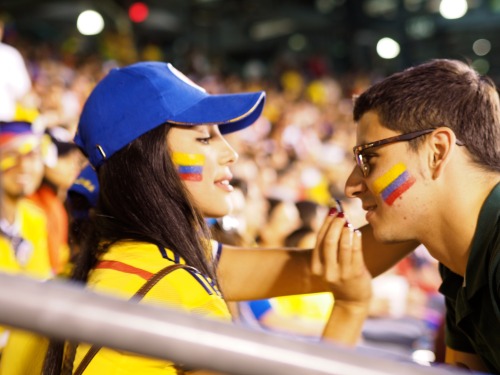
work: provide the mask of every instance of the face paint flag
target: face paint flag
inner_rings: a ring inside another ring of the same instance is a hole
[[[391,168],[387,173],[376,179],[373,186],[376,193],[381,195],[383,199],[388,205],[392,205],[397,198],[399,197],[413,185],[416,181],[414,177],[410,176],[403,163],[398,163]]]
[[[189,181],[201,181],[202,179],[203,166],[205,162],[205,158],[204,155],[198,154],[190,154],[178,152],[173,152],[173,161],[178,167],[178,172],[182,180]]]
[[[29,134],[11,137],[8,135],[1,134],[0,137],[0,170],[4,172],[16,166],[20,161],[20,157],[27,155],[36,150],[40,143],[39,138],[33,134]],[[4,142],[6,138],[8,138],[8,142]]]

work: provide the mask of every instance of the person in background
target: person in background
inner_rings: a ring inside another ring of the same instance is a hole
[[[298,200],[295,204],[299,213],[301,224],[297,229],[289,234],[285,240],[285,247],[314,248],[316,242],[316,238],[323,220],[327,213],[327,208],[316,202],[311,200]]]
[[[45,163],[44,176],[40,186],[30,198],[34,202],[44,211],[47,218],[48,244],[50,259],[54,273],[57,274],[63,271],[69,259],[68,236],[68,215],[64,203],[68,189],[76,178],[82,167],[84,165],[85,159],[76,145],[73,141],[71,133],[63,127],[55,127],[47,129],[46,134],[49,138],[54,150],[52,157]]]
[[[25,61],[19,51],[15,48],[2,42],[6,24],[8,19],[5,14],[0,14],[0,121],[12,121],[16,119],[16,106],[29,92],[31,88],[31,79],[26,67]]]
[[[99,184],[97,174],[91,165],[87,164],[82,170],[74,182],[68,190],[67,197],[65,204],[69,215],[69,232],[68,239],[70,251],[70,260],[69,264],[72,268],[75,262],[79,252],[81,237],[81,233],[86,233],[90,224],[90,218],[94,209],[97,205],[99,190]],[[64,272],[69,275],[70,271]]]
[[[81,172],[68,191],[66,203],[70,218],[69,227],[69,242],[71,253],[70,261],[66,263],[64,268],[55,276],[61,279],[70,277],[78,253],[81,239],[80,233],[85,233],[90,223],[90,216],[97,203],[99,187],[97,179],[97,175],[92,166],[87,165]],[[10,330],[7,342],[2,352],[0,363],[0,375],[31,375],[40,373],[46,350],[49,343],[48,339],[32,332],[20,330]]]
[[[46,219],[44,213],[36,205],[26,198],[35,190],[40,181],[43,168],[43,164],[40,147],[41,143],[41,136],[34,133],[30,123],[24,122],[0,122],[0,170],[1,176],[0,203],[1,207],[0,216],[0,271],[16,274],[21,274],[40,279],[47,279],[53,276],[47,246],[47,240]],[[8,338],[8,331],[0,327],[0,351],[5,345]]]
[[[445,297],[446,309],[446,363],[475,370],[500,373],[500,96],[492,80],[479,74],[462,61],[439,59],[416,66],[395,74],[374,85],[356,98],[354,106],[354,119],[357,123],[357,144],[353,150],[357,164],[346,182],[345,191],[349,197],[360,199],[376,240],[389,243],[411,240],[421,242],[433,257],[439,261],[442,280],[440,291]],[[402,252],[365,251],[365,262],[374,276],[391,266],[395,258],[404,256],[407,250]],[[313,269],[319,274],[322,270],[320,256],[316,255]]]
[[[268,247],[270,248],[285,247],[285,239],[295,230],[300,227],[301,224],[299,212],[294,202],[289,200],[283,200],[276,198],[268,198],[268,206],[267,219],[261,229],[256,240],[259,247]]]

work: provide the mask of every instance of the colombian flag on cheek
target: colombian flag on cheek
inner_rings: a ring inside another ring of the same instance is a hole
[[[201,154],[190,154],[178,152],[173,152],[173,161],[178,167],[178,172],[182,180],[187,181],[202,181],[203,166],[205,163],[205,156]]]
[[[394,201],[410,188],[415,183],[416,179],[407,172],[406,167],[403,163],[398,163],[391,168],[390,170],[380,177],[375,180],[373,187],[376,194],[380,194],[385,202],[389,205],[393,205]]]

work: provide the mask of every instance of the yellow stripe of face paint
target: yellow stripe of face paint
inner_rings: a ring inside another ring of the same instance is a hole
[[[31,140],[22,144],[18,149],[18,151],[21,155],[25,155],[33,151],[38,145],[38,141],[36,140]]]
[[[11,156],[10,157],[6,157],[1,160],[0,163],[0,169],[1,171],[5,171],[13,167],[17,164],[17,157]]]
[[[35,138],[27,139],[20,139],[9,143],[6,148],[10,150],[15,150],[15,154],[2,157],[0,164],[0,170],[5,171],[16,166],[19,162],[19,158],[29,154],[37,148],[39,144],[38,140]],[[11,154],[14,151],[10,151]]]
[[[373,188],[376,194],[380,193],[389,185],[402,173],[406,170],[406,166],[402,163],[397,163],[399,164],[394,165],[390,170],[380,177],[374,181]]]
[[[19,155],[25,155],[36,149],[40,144],[40,140],[37,136],[31,135],[27,135],[25,136],[21,136],[15,137],[8,142],[2,146],[2,152],[11,152],[15,153]]]
[[[199,166],[204,165],[205,161],[205,156],[201,154],[192,154],[177,152],[173,152],[172,159],[173,157],[173,162],[178,165],[187,166]]]

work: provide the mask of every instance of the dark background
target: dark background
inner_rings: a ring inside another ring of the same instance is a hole
[[[462,19],[446,20],[438,12],[439,0],[166,0],[144,0],[151,10],[148,19],[141,23],[131,23],[127,11],[133,0],[62,1],[0,0],[0,11],[12,16],[6,36],[14,40],[21,38],[37,43],[44,43],[55,48],[62,48],[75,54],[89,54],[98,50],[103,54],[117,55],[116,48],[129,49],[133,46],[138,56],[119,57],[124,60],[144,57],[144,53],[152,46],[168,61],[179,61],[188,53],[199,53],[213,60],[223,61],[226,69],[237,69],[250,60],[257,59],[266,64],[277,59],[298,61],[304,58],[315,59],[337,73],[375,72],[384,75],[432,58],[454,58],[472,62],[482,58],[478,66],[481,73],[486,73],[500,82],[500,0],[468,0],[469,11]],[[85,9],[97,10],[105,17],[107,33],[115,36],[103,43],[104,35],[88,37],[78,35],[75,25],[78,14]],[[376,42],[386,35],[400,42],[401,52],[397,58],[386,60],[379,57],[375,51]],[[485,56],[477,56],[472,49],[473,42],[481,37],[491,42],[491,51]],[[128,35],[129,44],[119,41],[117,35]]]

